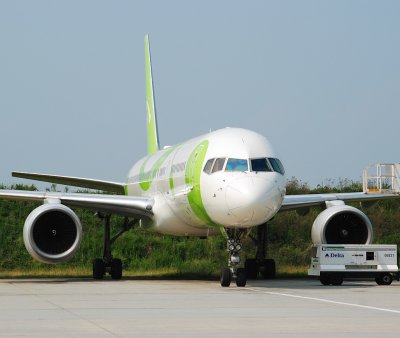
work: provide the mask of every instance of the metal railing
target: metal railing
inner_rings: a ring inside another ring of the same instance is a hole
[[[400,163],[385,164],[377,163],[376,164],[372,164],[366,167],[363,172],[363,193],[400,193]]]

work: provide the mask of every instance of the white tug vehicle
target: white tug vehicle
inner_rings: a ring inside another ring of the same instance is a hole
[[[320,244],[313,246],[311,262],[311,266],[307,273],[311,276],[319,276],[320,282],[324,285],[341,285],[344,278],[375,278],[377,285],[390,285],[394,279],[399,280],[399,275],[397,261],[397,245],[356,245],[348,244],[344,245],[330,244]]]

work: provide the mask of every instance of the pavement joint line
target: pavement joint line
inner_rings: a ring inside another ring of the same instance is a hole
[[[44,296],[40,294],[35,292],[31,292],[29,295],[33,296],[50,304],[61,310],[66,312],[77,318],[88,322],[98,328],[102,330],[115,337],[122,337],[111,331],[104,327],[103,327],[94,321],[77,314],[71,310],[67,308],[61,306],[51,301]],[[10,284],[19,288],[21,288],[18,284],[18,286],[14,283],[11,282]]]
[[[310,300],[328,303],[338,305],[342,305],[346,306],[362,308],[364,309],[380,311],[393,313],[400,314],[400,310],[396,310],[377,307],[358,304],[343,302],[330,300],[328,299],[312,297],[296,295],[284,293],[268,291],[264,291],[254,288],[245,288],[248,290],[266,294],[282,296],[287,297],[297,298],[299,299]]]
[[[46,299],[46,301],[62,310],[67,312],[76,317],[80,319],[88,322],[98,328],[106,332],[115,337],[123,337],[119,335],[100,325],[93,320],[91,320],[80,315],[79,315],[71,310],[58,305],[58,304],[55,303]]]

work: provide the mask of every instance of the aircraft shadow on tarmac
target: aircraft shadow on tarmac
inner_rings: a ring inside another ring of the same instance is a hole
[[[379,287],[373,279],[368,280],[352,279],[345,280],[341,286],[324,286],[316,279],[299,278],[287,279],[288,278],[282,279],[277,278],[272,280],[249,280],[247,286],[243,289],[255,287],[258,288],[262,288],[271,290],[279,288],[281,291],[285,289],[291,290],[296,289],[310,290],[333,289],[366,289],[375,287]],[[5,283],[22,284],[26,283],[49,284],[91,283],[97,284],[100,283],[119,283],[139,281],[160,282],[185,282],[190,283],[194,282],[215,283],[215,285],[219,287],[219,283],[217,281],[208,279],[180,278],[167,278],[143,276],[138,276],[136,277],[123,277],[121,280],[117,281],[107,278],[95,281],[89,277],[83,277],[75,278],[71,277],[65,278],[51,278],[47,277],[39,278],[8,278],[0,279],[0,284]],[[390,286],[379,286],[380,288],[389,287],[393,287],[400,286],[396,281]]]

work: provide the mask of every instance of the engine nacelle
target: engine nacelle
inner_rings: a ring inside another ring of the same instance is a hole
[[[24,225],[23,235],[25,247],[32,257],[44,263],[48,263],[52,264],[64,262],[73,256],[79,247],[82,237],[82,227],[78,216],[69,208],[64,205],[57,203],[50,203],[42,205],[31,212],[27,218]]]
[[[311,236],[314,244],[371,244],[373,237],[373,232],[372,225],[368,217],[361,211],[353,207],[345,205],[341,205],[339,206],[333,206],[328,208],[318,215],[313,224]]]

